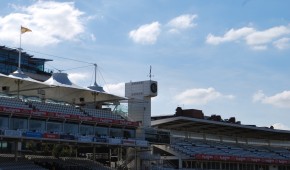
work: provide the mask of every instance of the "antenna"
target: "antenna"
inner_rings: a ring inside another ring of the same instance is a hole
[[[63,70],[54,68],[60,73],[63,73],[61,72],[65,70]]]
[[[149,76],[151,82],[151,78],[155,76],[153,75],[152,74],[152,66],[150,64],[150,71],[148,76]]]
[[[95,80],[94,85],[97,85],[97,64],[94,64],[95,68]]]

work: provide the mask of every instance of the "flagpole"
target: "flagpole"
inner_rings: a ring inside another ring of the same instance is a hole
[[[20,72],[21,60],[21,33],[22,35],[21,29],[22,25],[20,28],[20,33],[19,37],[20,35],[19,44],[19,50],[18,48],[19,53],[18,68],[18,72]],[[19,100],[20,90],[20,81],[18,78],[17,83],[17,97]]]
[[[21,44],[21,36],[22,32],[21,31],[21,26],[20,29],[20,41],[19,54],[18,68],[20,71],[21,65],[21,51],[22,53]]]
[[[20,30],[19,45],[19,50],[18,48],[19,52],[19,56],[18,67],[17,71],[20,73],[22,73],[21,70],[21,55],[22,51],[21,44],[22,33],[29,32],[31,32],[31,30],[27,28],[23,27],[22,26],[21,24]],[[17,83],[18,87],[18,91],[17,95],[19,99],[19,95],[20,83],[22,83],[18,78]]]

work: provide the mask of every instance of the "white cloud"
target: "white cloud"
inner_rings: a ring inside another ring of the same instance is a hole
[[[95,20],[100,20],[104,19],[104,16],[101,14],[96,15],[89,16],[85,19],[88,21]]]
[[[153,22],[150,24],[146,24],[139,27],[138,29],[130,31],[129,36],[135,43],[146,44],[153,44],[157,41],[157,37],[158,37],[161,31],[159,22]]]
[[[176,96],[176,100],[181,104],[195,104],[200,105],[207,104],[208,102],[222,98],[232,99],[235,97],[231,95],[224,95],[217,91],[213,88],[201,89],[203,88],[198,88],[196,89],[188,89]]]
[[[271,42],[275,39],[280,37],[284,35],[286,35],[290,33],[290,28],[285,26],[277,26],[279,27],[275,27],[262,31],[257,31],[252,33],[247,36],[246,37],[246,41],[248,45],[258,45],[265,44]]]
[[[83,73],[70,73],[69,75],[68,73],[68,77],[73,83],[78,84],[82,84],[84,80],[86,80],[91,77],[87,74]]]
[[[264,95],[263,91],[260,90],[254,94],[253,97],[253,102],[257,102],[263,100],[264,97],[265,99],[265,93]]]
[[[290,128],[287,126],[281,123],[277,123],[273,124],[274,129],[288,130],[290,130]]]
[[[281,108],[290,108],[290,91],[284,91],[280,93],[278,93],[272,96],[267,96],[261,91],[257,91],[253,96],[253,101],[256,102],[260,102],[266,104],[272,105]]]
[[[224,42],[234,41],[244,37],[256,31],[252,28],[248,27],[242,27],[244,28],[236,29],[238,30],[232,29],[230,30],[221,37],[210,34],[207,37],[206,42],[209,44],[217,45]]]
[[[96,38],[94,34],[90,34],[91,39],[94,43],[96,40]]]
[[[15,13],[11,13],[5,16],[0,16],[0,41],[6,41],[14,43],[16,46],[19,42],[19,38],[20,24],[32,30],[32,32],[26,33],[22,36],[23,43],[36,46],[44,46],[58,43],[62,41],[69,40],[75,40],[80,33],[84,32],[84,24],[81,19],[83,12],[76,9],[73,2],[65,2],[43,1],[39,1],[29,6],[16,6],[10,5],[19,10]]]
[[[168,22],[168,26],[172,27],[172,30],[171,28],[170,32],[174,32],[175,33],[179,31],[177,30],[192,28],[196,26],[197,24],[192,21],[198,17],[197,15],[184,14],[186,15],[177,16],[179,17],[174,18]]]
[[[290,38],[282,38],[278,40],[274,42],[273,41],[273,45],[279,49],[283,49],[290,48]]]
[[[129,31],[129,38],[131,38],[135,43],[144,44],[155,44],[162,30],[161,29],[161,24],[157,21],[147,24],[141,25],[139,28]],[[180,33],[180,30],[182,30],[195,27],[197,24],[193,22],[198,16],[189,14],[185,14],[174,18],[170,20],[166,25],[170,28],[168,32],[173,34],[178,33]]]
[[[121,96],[125,96],[125,83],[119,83],[117,84],[107,84],[104,86],[104,90],[109,93],[110,93]]]
[[[229,42],[242,40],[253,49],[256,50],[265,50],[267,49],[267,45],[272,43],[273,41],[273,45],[279,49],[284,49],[289,46],[285,46],[286,43],[290,41],[289,40],[283,36],[288,36],[290,33],[290,27],[289,25],[287,26],[279,26],[270,28],[265,30],[259,31],[251,27],[243,27],[239,29],[231,29],[228,31],[222,36],[216,36],[212,34],[208,34],[208,35],[206,39],[206,43],[214,45],[218,45],[225,42]],[[279,37],[281,39],[277,41],[276,41]]]
[[[261,50],[266,50],[267,48],[267,46],[265,45],[256,45],[251,47],[253,48],[251,49],[259,51],[259,50],[263,51]]]

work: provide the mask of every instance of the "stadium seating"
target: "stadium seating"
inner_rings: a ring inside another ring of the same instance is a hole
[[[83,108],[85,113],[89,115],[90,116],[103,118],[118,119],[123,119],[120,115],[114,114],[110,111],[108,110],[95,109],[87,108]]]
[[[30,155],[29,158],[32,161],[37,165],[47,169],[67,170],[111,170],[111,168],[107,167],[106,167],[100,163],[84,158],[83,158],[63,157],[58,159],[51,156],[44,156]]]
[[[49,103],[39,102],[31,102],[32,106],[33,106],[39,111],[52,112],[64,114],[69,114],[80,115],[83,113],[80,110],[73,106],[69,105],[65,105]]]
[[[222,142],[212,141],[201,140],[191,139],[177,139],[171,146],[173,149],[189,156],[193,157],[198,154],[218,155],[227,156],[235,156],[261,158],[281,159],[284,160],[289,159],[290,153],[290,151],[286,149],[266,146],[259,146],[240,144]]]
[[[20,99],[16,98],[5,97],[1,96],[0,99],[0,106],[7,107],[17,108],[26,109],[31,109],[28,104],[27,104]]]
[[[16,98],[12,98],[7,96],[1,96],[0,99],[0,106],[6,107],[17,108],[47,112],[51,112],[63,114],[83,115],[88,116],[103,118],[115,119],[120,120],[124,120],[124,118],[120,115],[112,113],[110,110],[99,109],[95,109],[83,107],[83,108],[76,107],[72,105],[53,103],[44,102],[36,101],[27,101],[25,102],[20,99]]]
[[[1,154],[0,157],[0,169],[3,170],[13,170],[17,169],[26,170],[44,170],[46,169],[34,164],[34,162],[28,160],[23,158],[18,158],[18,160],[16,163],[14,156],[14,155],[5,154]]]

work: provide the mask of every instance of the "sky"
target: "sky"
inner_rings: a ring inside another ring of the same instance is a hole
[[[286,0],[273,1],[257,0],[224,0],[220,1],[210,0],[126,0],[118,1],[106,0],[44,1],[26,0],[0,0],[0,44],[13,48],[19,48],[19,30],[21,25],[33,31],[22,34],[22,47],[24,51],[38,58],[46,58],[54,60],[45,64],[46,68],[55,72],[60,70],[69,74],[70,79],[77,84],[83,86],[90,86],[94,80],[94,71],[93,62],[98,65],[97,81],[107,92],[124,96],[124,83],[132,81],[139,81],[148,80],[150,66],[152,66],[152,79],[158,81],[158,96],[152,99],[152,115],[173,115],[177,107],[202,110],[205,115],[220,115],[225,119],[234,117],[243,124],[262,126],[268,127],[273,126],[278,129],[290,130],[290,14],[289,9],[290,1]]]

